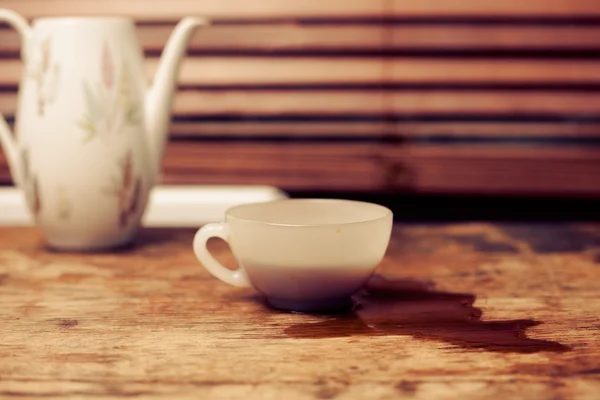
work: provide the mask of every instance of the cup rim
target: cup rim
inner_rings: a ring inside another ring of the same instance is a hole
[[[236,206],[230,207],[225,213],[226,220],[234,220],[241,221],[263,225],[283,227],[288,227],[309,228],[331,226],[345,226],[375,221],[393,216],[392,210],[378,203],[356,200],[328,198],[287,198],[264,202],[240,204]],[[263,207],[273,203],[292,202],[347,203],[360,204],[374,208],[378,208],[383,211],[383,215],[373,218],[367,218],[356,221],[328,223],[299,224],[272,222],[257,219],[236,217],[232,214],[236,211],[244,208]]]

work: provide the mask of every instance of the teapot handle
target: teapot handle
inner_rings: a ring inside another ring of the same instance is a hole
[[[0,9],[0,21],[6,22],[14,28],[20,34],[22,43],[21,44],[21,56],[22,60],[25,60],[27,56],[31,33],[31,29],[27,21],[23,16],[19,14],[14,11],[7,9]]]
[[[21,172],[20,159],[18,153],[17,144],[4,117],[0,112],[0,141],[4,150],[14,182],[17,186],[21,186]],[[18,13],[8,9],[0,9],[0,22],[6,22],[14,28],[18,32],[21,37],[21,60],[26,61],[31,34],[31,29],[26,19]]]

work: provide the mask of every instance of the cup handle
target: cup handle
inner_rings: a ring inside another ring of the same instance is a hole
[[[220,264],[210,253],[206,245],[209,239],[213,237],[217,237],[222,239],[229,244],[229,231],[227,223],[213,223],[207,224],[200,228],[196,233],[193,242],[193,249],[197,258],[212,275],[224,282],[237,287],[250,287],[251,284],[247,277],[245,272],[239,266],[237,270],[233,271]]]

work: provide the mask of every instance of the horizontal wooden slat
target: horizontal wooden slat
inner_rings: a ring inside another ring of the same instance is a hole
[[[529,123],[500,121],[494,122],[423,122],[419,123],[386,121],[384,117],[379,121],[362,122],[352,121],[319,122],[301,121],[273,122],[247,121],[212,122],[188,122],[177,120],[171,123],[169,137],[175,140],[194,139],[226,139],[247,141],[256,140],[282,140],[291,139],[312,140],[343,139],[349,141],[358,140],[362,141],[375,140],[392,145],[400,144],[407,140],[431,139],[466,140],[474,139],[489,140],[547,140],[564,140],[573,142],[599,139],[600,135],[600,123],[572,121],[574,122],[551,123],[527,122]],[[12,130],[14,123],[9,123]]]
[[[451,113],[476,114],[536,114],[543,113],[566,114],[585,114],[600,113],[600,93],[572,93],[539,91],[535,92],[492,91],[476,92],[432,91],[406,91],[391,93],[372,91],[229,91],[221,92],[187,90],[178,92],[174,100],[173,115],[184,116],[241,115],[245,116],[310,115],[374,115],[446,114]],[[6,115],[14,115],[16,107],[17,97],[15,93],[0,93],[0,112]]]
[[[453,137],[457,138],[474,137],[488,138],[492,137],[513,138],[535,138],[544,137],[577,139],[596,138],[600,137],[600,124],[592,123],[512,123],[471,122],[467,123],[422,123],[380,122],[305,122],[301,121],[287,122],[240,122],[218,123],[196,122],[176,122],[171,125],[170,132],[171,137],[180,139],[199,137],[224,137],[254,139],[269,137],[345,137],[350,139],[358,137],[388,137],[395,135],[400,138],[413,138],[433,136]]]
[[[216,25],[201,29],[196,32],[188,46],[189,52],[236,51],[267,53],[277,51],[316,52],[375,51],[427,50],[431,51],[520,49],[533,50],[562,50],[571,49],[580,50],[600,48],[597,38],[600,37],[600,27],[578,26],[532,26],[438,25],[434,24],[420,25],[307,25],[296,23],[283,23],[279,24],[247,25]],[[142,25],[137,28],[142,46],[145,50],[155,53],[162,51],[174,25]],[[17,55],[20,49],[20,39],[14,30],[6,28],[0,30],[0,54]]]
[[[401,175],[395,178],[402,185],[409,179],[409,186],[415,187],[420,192],[449,193],[549,195],[587,195],[600,196],[600,148],[571,148],[559,146],[475,146],[471,145],[445,146],[433,145],[405,149],[388,147],[384,151],[388,159],[407,167],[411,172],[408,178]]]
[[[292,23],[282,23],[280,24],[246,25],[215,25],[197,30],[188,46],[189,52],[200,51],[222,50],[237,51],[270,51],[280,49],[298,49],[327,50],[338,51],[352,49],[372,49],[376,50],[384,48],[384,35],[388,28],[381,26],[323,26],[319,25],[309,26]],[[173,29],[174,23],[167,25],[144,25],[138,26],[138,33],[142,47],[147,51],[158,52],[162,50]],[[20,48],[20,40],[17,33],[9,29],[0,29],[0,53],[7,53],[16,54]],[[424,42],[427,35],[421,33]],[[416,30],[424,31],[422,27]]]
[[[406,190],[422,193],[465,193],[600,196],[600,149],[579,147],[517,146],[458,145],[454,146],[426,145],[391,146],[339,143],[296,143],[288,145],[275,143],[171,142],[167,148],[163,166],[163,182],[175,184],[270,184],[289,190],[355,190],[359,191]],[[0,156],[0,178],[8,184],[5,158]]]
[[[256,1],[236,0],[208,1],[184,0],[156,1],[150,7],[147,0],[102,0],[4,0],[2,6],[8,8],[12,8],[30,17],[53,15],[82,15],[109,14],[127,15],[146,20],[157,20],[174,19],[186,14],[192,14],[216,17],[270,17],[315,16],[321,17],[378,15],[401,16],[437,15],[442,16],[471,15],[553,15],[558,16],[581,15],[595,15],[599,14],[598,3],[594,0],[532,0],[525,2],[514,0],[487,2],[476,0],[441,0],[419,1],[393,0],[331,0],[327,1],[311,0],[260,0]]]
[[[365,83],[376,84],[402,84],[433,83],[446,84],[459,83],[474,84],[479,83],[510,84],[556,83],[600,84],[600,61],[562,60],[485,60],[459,59],[426,59],[416,58],[387,60],[362,58],[325,58],[315,57],[281,58],[247,57],[188,57],[182,63],[179,81],[180,85],[189,86],[222,86],[226,87],[242,85],[339,84]],[[20,79],[22,66],[19,60],[9,59],[0,61],[0,86],[16,86]],[[157,66],[157,59],[152,58],[147,61],[147,77],[151,77]]]
[[[244,50],[266,49],[270,50],[285,49],[311,50],[315,49],[337,51],[348,49],[372,49],[376,50],[401,49],[436,49],[440,50],[457,49],[523,48],[528,49],[553,48],[598,48],[599,44],[596,38],[600,37],[600,27],[576,26],[543,26],[539,27],[523,26],[453,26],[429,24],[412,26],[408,25],[341,25],[335,26],[288,24],[278,24],[259,26],[213,26],[196,32],[189,46],[190,50],[203,51],[217,49]],[[164,26],[156,27],[143,26],[138,29],[142,45],[146,50],[161,51],[173,28]]]
[[[174,115],[212,115],[216,114],[259,115],[295,114],[310,115],[347,114],[360,114],[373,115],[391,113],[395,114],[444,113],[490,114],[562,113],[571,114],[600,112],[600,93],[507,92],[406,91],[391,93],[372,91],[320,91],[250,92],[236,91],[218,92],[196,91],[181,91],[174,100]]]
[[[343,83],[362,82],[391,83],[440,82],[446,83],[457,82],[484,82],[488,83],[517,82],[527,83],[538,82],[600,82],[600,61],[546,60],[480,60],[440,59],[403,59],[385,60],[357,58],[304,58],[282,59],[248,58],[207,58],[187,58],[182,64],[180,83],[190,85],[198,84],[211,85],[260,84],[269,83]],[[150,59],[148,63],[148,74],[152,76],[157,64],[156,59]]]
[[[173,123],[170,128],[170,137],[180,139],[206,136],[217,137],[247,138],[284,137],[345,137],[349,138],[356,137],[376,137],[394,129],[394,124],[377,122],[324,122],[316,123],[298,121],[300,122],[277,122],[273,123],[249,122],[221,123],[177,122]],[[600,125],[597,131],[600,136]]]
[[[221,139],[225,138],[233,140],[274,140],[297,139],[308,140],[345,139],[349,141],[358,140],[364,141],[377,140],[385,143],[396,144],[403,143],[403,140],[435,139],[462,140],[476,139],[489,140],[565,140],[569,141],[594,140],[600,137],[600,123],[572,121],[574,122],[551,123],[527,122],[529,123],[500,121],[494,122],[423,122],[419,123],[398,121],[387,121],[383,117],[380,121],[361,122],[355,121],[313,122],[307,121],[268,122],[252,121],[208,122],[188,122],[177,120],[171,123],[169,136],[175,140],[192,139]],[[14,123],[9,123],[12,130]]]
[[[473,137],[478,138],[496,138],[513,139],[544,138],[587,139],[600,137],[600,124],[578,122],[574,121],[562,123],[529,123],[485,122],[473,122],[451,123],[447,122],[431,123],[396,123],[394,132],[401,137],[414,138],[432,136],[441,136],[457,138]]]
[[[491,1],[467,0],[435,0],[421,1],[389,0],[392,5],[393,14],[402,16],[409,15],[441,15],[445,16],[468,15],[508,15],[512,16],[531,15],[554,15],[563,17],[573,15],[597,15],[600,11],[596,0],[531,0],[524,2],[517,0]]]
[[[3,7],[14,9],[31,18],[44,16],[81,15],[87,16],[91,15],[104,14],[130,16],[140,20],[175,20],[184,15],[196,15],[214,17],[245,18],[271,17],[310,16],[362,16],[367,15],[376,16],[382,12],[384,0],[334,0],[325,2],[317,0],[287,0],[283,2],[272,0],[262,0],[250,2],[243,0],[227,0],[216,2],[206,1],[184,0],[156,1],[150,6],[147,0],[129,0],[125,1],[115,0],[24,0],[4,0]]]
[[[240,144],[204,143],[195,147],[184,143],[173,143],[168,147],[164,167],[164,182],[190,184],[241,183],[272,184],[283,188],[303,190],[319,189],[328,190],[409,190],[421,193],[555,194],[566,195],[589,195],[600,196],[600,149],[509,146],[502,147],[465,145],[455,146],[426,145],[391,147],[380,147],[340,144],[321,145],[309,144],[280,145],[272,144]]]
[[[179,83],[183,85],[252,85],[270,83],[278,83],[282,84],[297,83],[302,84],[318,82],[336,83],[357,82],[377,82],[381,80],[381,61],[377,60],[357,58],[346,60],[311,58],[275,59],[256,57],[237,57],[233,58],[213,57],[202,57],[194,58],[188,57],[182,63],[180,74]],[[0,65],[0,85],[16,85],[21,76],[22,64],[17,60],[1,60]],[[151,58],[146,61],[148,79],[152,77],[158,63],[157,58]],[[600,81],[600,70],[597,75]]]

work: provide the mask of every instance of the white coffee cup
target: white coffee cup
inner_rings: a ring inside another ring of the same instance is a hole
[[[312,311],[339,308],[348,303],[350,296],[362,287],[372,275],[384,256],[390,239],[393,222],[393,213],[387,208],[373,203],[333,199],[287,199],[270,202],[247,204],[230,208],[226,213],[224,222],[207,224],[198,230],[193,240],[193,249],[197,258],[212,275],[229,284],[240,287],[253,287],[264,295],[273,307],[299,311]],[[221,265],[209,252],[206,246],[208,239],[218,236],[228,243],[239,267],[233,271]]]

